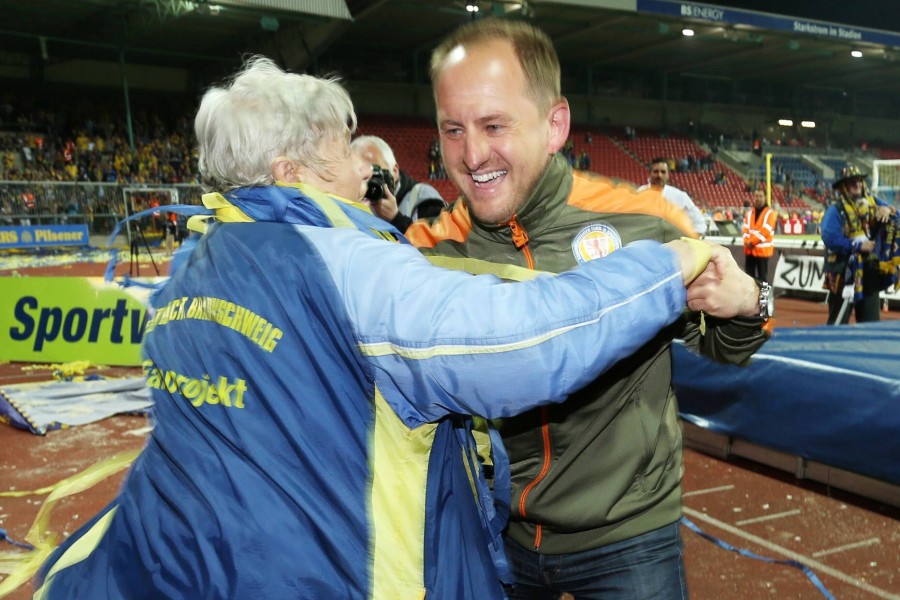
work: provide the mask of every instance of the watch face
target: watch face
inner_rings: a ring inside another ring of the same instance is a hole
[[[774,295],[771,285],[765,282],[759,282],[760,290],[759,304],[760,312],[760,317],[767,318],[774,316]]]

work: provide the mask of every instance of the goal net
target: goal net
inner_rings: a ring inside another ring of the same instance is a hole
[[[148,187],[137,186],[122,188],[125,213],[128,216],[157,207],[179,203],[179,193],[175,187]],[[158,209],[149,215],[132,222],[126,223],[126,231],[129,241],[134,230],[138,229],[144,236],[152,238],[162,238],[166,230],[167,213]]]
[[[884,201],[895,206],[900,206],[900,196],[897,195],[900,190],[900,159],[892,159],[890,160],[875,160],[873,164],[872,181],[872,191],[875,196]]]

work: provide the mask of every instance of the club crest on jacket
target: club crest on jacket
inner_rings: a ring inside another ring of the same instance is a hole
[[[599,222],[584,227],[574,238],[572,244],[572,251],[577,262],[581,264],[597,258],[601,258],[622,247],[621,239],[617,231],[609,223]]]

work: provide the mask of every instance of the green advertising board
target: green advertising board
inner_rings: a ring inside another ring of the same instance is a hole
[[[95,364],[133,366],[140,365],[140,346],[147,317],[146,310],[148,289],[133,287],[124,289],[101,278],[35,277],[2,277],[0,281],[0,360],[48,363],[86,360]]]

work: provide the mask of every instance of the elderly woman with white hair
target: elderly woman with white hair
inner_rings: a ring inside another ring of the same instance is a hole
[[[114,501],[53,553],[37,577],[37,598],[226,598],[230,599],[327,598],[501,598],[504,563],[500,534],[507,481],[502,452],[495,448],[494,491],[486,484],[471,435],[470,413],[496,419],[565,397],[679,317],[686,303],[685,283],[707,264],[710,252],[685,244],[640,243],[560,276],[541,275],[520,284],[435,267],[408,244],[398,232],[355,201],[367,176],[354,162],[349,140],[357,122],[349,96],[336,81],[286,73],[266,58],[254,58],[227,85],[206,92],[196,117],[202,180],[214,191],[203,198],[211,213],[205,233],[153,302],[155,309],[146,326],[143,368],[154,401],[155,427]]]

